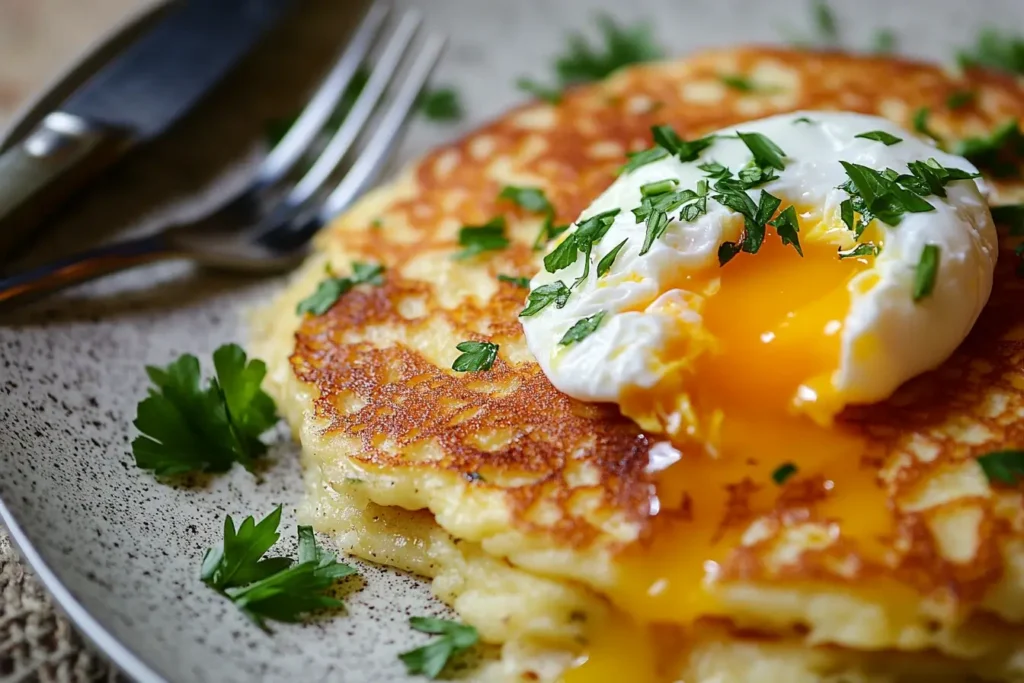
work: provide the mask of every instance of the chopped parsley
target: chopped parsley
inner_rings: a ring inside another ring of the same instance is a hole
[[[692,190],[683,190],[651,197],[645,197],[641,202],[641,206],[632,210],[637,222],[646,222],[646,235],[639,255],[645,255],[653,245],[654,241],[663,235],[669,223],[668,214],[686,204],[699,198],[698,193]]]
[[[658,125],[651,128],[652,136],[656,145],[679,157],[682,162],[688,162],[696,160],[702,151],[714,143],[715,135],[707,136],[690,141],[683,140],[670,125]]]
[[[1018,75],[1024,75],[1024,38],[1009,34],[1004,34],[994,28],[987,28],[979,33],[975,44],[972,48],[960,51],[958,55],[958,63],[965,68],[978,67],[992,69]]]
[[[746,192],[741,189],[729,188],[712,197],[719,203],[741,214],[745,220],[745,226],[739,242],[723,242],[718,251],[719,262],[722,267],[741,251],[753,254],[757,253],[764,241],[766,226],[781,203],[781,200],[766,191],[762,191],[759,201],[756,205]]]
[[[915,131],[936,141],[941,143],[941,137],[928,126],[928,119],[930,115],[930,109],[927,107],[921,107],[915,111],[912,120],[912,124]]]
[[[571,326],[560,340],[559,344],[565,346],[581,341],[596,331],[605,317],[605,311],[600,311],[594,315],[581,319]]]
[[[642,185],[640,188],[642,197],[647,197],[665,194],[673,191],[678,184],[678,180],[672,179],[666,179]]]
[[[627,154],[628,161],[619,171],[620,174],[631,172],[645,165],[669,157],[669,153],[666,149],[656,146],[646,150]]]
[[[476,628],[455,621],[429,617],[411,617],[410,626],[420,632],[441,636],[424,646],[400,654],[399,658],[405,665],[408,674],[413,675],[421,674],[430,679],[436,679],[442,672],[452,657],[474,646],[480,638]]]
[[[575,33],[568,37],[569,49],[555,60],[555,86],[544,85],[532,79],[521,78],[516,82],[519,88],[548,101],[557,102],[563,89],[573,84],[590,82],[602,79],[626,65],[660,59],[665,53],[657,44],[648,25],[642,23],[623,27],[607,14],[598,16],[598,24],[603,44],[594,45],[583,35]]]
[[[485,252],[505,249],[511,244],[505,232],[506,224],[504,216],[498,216],[482,226],[463,226],[460,230],[458,238],[459,243],[464,249],[455,255],[455,259],[467,259]]]
[[[771,476],[774,483],[780,486],[784,484],[789,478],[798,472],[797,466],[791,462],[786,462],[774,470]]]
[[[990,483],[1000,483],[1014,486],[1020,479],[1024,479],[1024,450],[1012,449],[992,452],[980,456],[976,459]]]
[[[258,359],[249,360],[239,345],[229,344],[220,347],[212,354],[215,374],[203,389],[199,361],[194,355],[184,355],[164,368],[150,366],[145,369],[152,383],[148,396],[138,404],[134,425],[141,433],[132,441],[132,451],[138,466],[159,476],[173,476],[203,472],[227,472],[236,461],[250,471],[254,469],[257,459],[266,453],[267,447],[259,438],[277,423],[275,402],[260,388],[266,373],[266,365]]]
[[[891,226],[897,226],[905,213],[930,212],[936,209],[913,190],[907,189],[900,184],[900,176],[894,172],[890,173],[883,173],[862,165],[840,161],[851,181],[842,187],[850,194],[853,208],[861,214],[865,227],[874,216]],[[858,235],[863,229],[858,228]]]
[[[318,548],[311,526],[298,526],[298,563],[286,557],[263,557],[280,538],[278,530],[282,510],[280,506],[257,524],[251,515],[236,529],[232,517],[226,516],[223,542],[207,550],[202,561],[201,578],[203,582],[229,599],[262,629],[267,630],[266,620],[295,623],[304,615],[318,610],[342,607],[344,602],[327,594],[336,580],[357,573],[353,567],[336,561],[335,556]]]
[[[795,206],[789,206],[779,214],[779,215],[771,224],[775,229],[784,244],[792,245],[799,255],[803,256],[802,249],[798,240],[799,224]]]
[[[352,274],[346,277],[339,277],[333,274],[329,266],[327,270],[328,277],[321,281],[314,292],[298,303],[296,311],[298,315],[311,314],[317,316],[322,315],[335,305],[341,296],[360,284],[370,284],[378,286],[384,283],[383,277],[384,267],[378,264],[369,264],[358,262],[352,262]]]
[[[862,243],[857,245],[853,248],[848,250],[839,250],[838,254],[840,259],[864,257],[869,256],[877,256],[881,250],[876,245],[869,243]]]
[[[520,288],[528,289],[530,285],[530,277],[521,277],[511,276],[503,274],[499,274],[497,277],[498,281],[508,283]]]
[[[808,124],[812,125],[816,123],[815,121],[810,118],[805,116],[801,116],[793,120],[792,124]]]
[[[961,141],[954,147],[953,153],[963,156],[980,168],[985,168],[998,177],[1018,176],[1020,168],[1020,155],[1024,154],[1024,139],[1016,119],[1009,119],[986,136],[968,138]]]
[[[840,39],[837,22],[831,8],[826,0],[814,0],[812,7],[814,23],[819,42],[826,46],[837,46],[841,43]]]
[[[418,105],[420,110],[426,118],[435,121],[455,121],[461,119],[463,115],[463,110],[458,93],[451,86],[424,91],[418,98]]]
[[[974,103],[976,99],[976,94],[970,91],[963,90],[952,93],[947,99],[946,104],[949,109],[956,110]]]
[[[518,316],[527,317],[535,315],[551,304],[560,309],[565,306],[571,293],[570,289],[561,281],[557,281],[536,288],[529,293],[527,307]]]
[[[544,258],[544,264],[547,271],[553,273],[568,267],[576,262],[580,251],[585,255],[584,273],[578,282],[589,274],[590,260],[590,255],[593,245],[601,239],[610,228],[620,209],[615,209],[595,215],[578,223],[577,229]]]
[[[873,37],[872,46],[872,51],[879,54],[889,54],[896,51],[898,41],[895,32],[890,29],[884,28],[876,31]]]
[[[698,164],[697,168],[705,172],[711,178],[719,179],[729,177],[732,175],[730,170],[722,164],[712,161]]]
[[[782,149],[767,137],[760,133],[746,133],[737,131],[737,134],[751,152],[757,165],[764,168],[770,167],[780,171],[785,169],[784,159],[786,155]]]
[[[931,243],[924,246],[915,271],[913,298],[915,302],[919,301],[931,295],[934,288],[940,260],[940,247]]]
[[[728,87],[739,92],[750,93],[760,92],[761,93],[768,93],[779,92],[777,87],[758,84],[751,79],[742,75],[720,75],[719,80]]]
[[[499,194],[499,198],[508,200],[528,211],[544,214],[545,219],[540,232],[534,242],[534,249],[539,250],[549,241],[565,230],[569,226],[558,226],[554,224],[556,214],[554,207],[540,188],[513,186],[505,186]]]
[[[456,349],[463,353],[453,362],[452,369],[458,372],[469,372],[486,371],[491,369],[496,359],[499,346],[489,342],[465,341],[457,344]]]
[[[611,268],[620,251],[628,241],[628,237],[618,244],[599,261],[597,269],[597,273],[598,277],[603,277]]]
[[[878,130],[855,135],[855,138],[861,138],[880,142],[887,146],[891,146],[903,141],[903,139],[895,136],[884,131]]]

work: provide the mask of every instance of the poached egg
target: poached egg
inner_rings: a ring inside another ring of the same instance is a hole
[[[709,136],[711,143],[687,161],[672,153],[625,171],[582,214],[563,239],[569,239],[588,218],[604,215],[610,226],[591,248],[566,268],[541,270],[531,281],[531,290],[561,282],[571,290],[568,297],[521,319],[529,347],[554,387],[582,401],[615,402],[642,427],[719,452],[722,430],[757,416],[795,417],[826,427],[846,405],[882,401],[905,381],[942,363],[966,337],[991,293],[998,241],[990,210],[974,166],[882,118],[845,112],[797,112],[740,124]],[[798,219],[798,248],[769,223],[761,249],[725,260],[720,253],[745,238],[745,217],[714,198],[717,173],[757,167],[749,133],[772,144],[784,162],[768,182],[743,190],[757,206],[765,192],[781,200],[774,217],[792,206]],[[965,172],[923,199],[933,208],[905,213],[891,224],[858,212],[850,223],[850,202],[859,192],[848,174],[849,164],[907,175],[916,162]],[[646,224],[633,213],[651,191],[704,191],[706,212],[694,217],[677,208],[669,212],[667,225],[644,253]],[[852,228],[863,219],[861,235]]]

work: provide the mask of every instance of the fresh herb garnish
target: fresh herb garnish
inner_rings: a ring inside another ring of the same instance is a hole
[[[266,373],[266,365],[258,359],[247,360],[246,353],[237,345],[228,343],[212,354],[216,377],[210,379],[205,389],[200,386],[201,373],[198,358],[185,354],[165,368],[147,366],[146,371],[153,385],[148,396],[138,404],[134,425],[141,433],[132,441],[132,451],[138,466],[160,476],[173,476],[199,472],[227,472],[236,461],[251,471],[259,457],[266,453],[268,447],[258,438],[277,423],[276,408],[273,399],[260,388]]]
[[[465,341],[460,343],[455,348],[463,353],[453,362],[452,369],[458,372],[473,372],[490,370],[497,357],[499,346],[489,342]]]
[[[453,121],[461,119],[463,111],[458,93],[452,87],[443,87],[424,91],[418,98],[418,105],[420,110],[426,118],[435,121]]]
[[[785,169],[784,159],[786,155],[782,149],[767,137],[759,133],[747,133],[736,131],[739,137],[752,153],[756,164],[761,167],[769,167],[781,171]]]
[[[668,214],[686,203],[698,199],[698,194],[691,190],[683,190],[646,198],[642,199],[641,206],[632,210],[637,222],[646,221],[646,230],[645,239],[639,255],[645,255],[650,249],[655,241],[663,235],[669,223]]]
[[[880,29],[875,32],[872,42],[872,48],[873,52],[881,54],[887,54],[895,52],[897,47],[897,37],[894,31],[890,29]]]
[[[565,239],[550,253],[544,259],[544,264],[547,271],[553,273],[568,267],[576,262],[579,252],[583,252],[585,256],[585,269],[581,280],[589,274],[589,258],[593,245],[601,239],[610,228],[620,210],[614,209],[596,215],[582,221],[578,225],[576,230]]]
[[[941,144],[942,138],[928,126],[928,119],[930,115],[930,109],[927,107],[920,107],[915,112],[912,118],[912,124],[915,131],[932,139]]]
[[[848,250],[839,250],[838,254],[840,259],[853,258],[869,256],[877,256],[880,250],[877,246],[871,243],[862,243],[857,245],[853,248]]]
[[[558,104],[562,98],[562,89],[543,84],[531,78],[522,77],[516,80],[516,87],[520,90],[550,104]]]
[[[669,152],[665,149],[656,145],[655,147],[637,152],[627,154],[628,162],[619,170],[619,174],[628,173],[633,171],[645,165],[665,158],[669,156]]]
[[[358,262],[352,262],[352,274],[346,277],[338,277],[328,268],[328,277],[321,281],[314,292],[298,303],[296,311],[298,315],[311,314],[317,316],[324,314],[346,293],[359,284],[370,284],[380,286],[383,282],[384,267],[378,264],[369,264]]]
[[[1016,119],[1009,119],[986,136],[968,138],[961,141],[954,147],[953,153],[963,156],[980,168],[985,168],[997,176],[1004,177],[1019,175],[1020,155],[1024,154],[1024,139]]]
[[[960,51],[958,55],[958,62],[963,68],[979,67],[993,69],[1019,75],[1024,75],[1024,39],[1013,34],[1004,34],[994,28],[989,28],[980,32],[973,48]]]
[[[964,90],[952,93],[947,99],[946,103],[948,108],[952,110],[960,109],[975,102],[976,96],[974,92]]]
[[[201,580],[228,598],[262,629],[267,630],[266,620],[294,623],[310,612],[344,606],[344,602],[326,594],[336,580],[355,573],[354,567],[338,562],[333,554],[325,552],[318,547],[311,526],[298,526],[298,564],[289,558],[264,556],[279,538],[280,506],[257,524],[251,515],[236,530],[232,517],[226,516],[223,542],[207,550],[202,563]]]
[[[604,45],[592,45],[583,35],[576,33],[568,37],[569,48],[567,52],[557,58],[555,64],[556,86],[545,86],[531,79],[520,79],[516,82],[519,88],[550,101],[559,95],[561,90],[570,85],[600,80],[626,65],[660,59],[665,52],[657,45],[651,33],[650,27],[645,24],[622,26],[608,15],[600,15],[597,20]]]
[[[465,248],[454,257],[459,260],[470,258],[488,251],[501,250],[507,248],[510,242],[505,233],[506,225],[504,216],[498,216],[482,226],[463,226],[460,230],[458,238],[459,244]]]
[[[618,244],[599,261],[597,269],[597,273],[598,277],[602,277],[609,271],[622,248],[624,247],[628,240],[628,237]]]
[[[678,184],[678,180],[672,179],[666,179],[641,185],[640,190],[643,197],[655,196],[665,194],[673,191]]]
[[[697,169],[704,171],[706,175],[714,179],[719,179],[729,177],[731,176],[731,171],[726,167],[718,162],[710,161],[698,165]]]
[[[796,465],[791,462],[786,462],[774,470],[771,476],[774,483],[781,486],[792,476],[797,473],[798,469]]]
[[[826,46],[838,46],[840,43],[840,39],[837,22],[831,8],[826,0],[814,0],[812,8],[813,12],[813,17],[817,35],[820,43]]]
[[[605,311],[601,311],[593,315],[579,320],[571,327],[567,331],[560,340],[558,344],[565,346],[581,341],[596,331],[602,322],[605,315]]]
[[[913,300],[917,302],[931,295],[935,284],[940,258],[940,247],[931,243],[924,246],[915,271],[913,294]]]
[[[898,182],[900,177],[894,172],[890,174],[880,172],[863,165],[840,161],[851,181],[842,187],[850,194],[854,209],[862,215],[865,225],[870,222],[870,218],[876,217],[891,226],[897,226],[906,212],[914,213],[935,211],[935,207],[923,199],[912,190],[905,189]]]
[[[741,251],[753,254],[757,253],[764,241],[766,226],[781,203],[781,200],[766,191],[762,191],[759,201],[756,205],[746,192],[739,189],[727,188],[719,194],[712,196],[716,201],[742,215],[746,222],[739,243],[723,242],[718,251],[719,263],[723,266]]]
[[[903,141],[903,139],[895,136],[884,131],[878,130],[855,135],[855,138],[860,138],[877,141],[889,146],[896,144]]]
[[[795,206],[789,206],[779,214],[779,215],[771,224],[775,229],[784,244],[792,245],[799,255],[803,256],[801,247],[798,240],[799,224]]]
[[[570,289],[561,281],[557,281],[539,287],[531,291],[528,296],[528,306],[519,313],[519,317],[528,317],[538,313],[549,305],[553,304],[560,309],[564,307],[571,293]]]
[[[756,92],[765,93],[771,93],[779,91],[777,87],[758,84],[748,77],[741,75],[720,75],[719,80],[728,87],[739,92],[750,93]]]
[[[505,186],[499,194],[499,198],[508,200],[528,211],[543,213],[545,217],[541,230],[534,242],[534,249],[539,250],[549,241],[565,230],[567,226],[554,226],[555,212],[554,207],[540,188],[533,187]]]
[[[712,145],[716,137],[712,135],[689,141],[682,139],[670,125],[658,125],[651,128],[652,134],[655,144],[672,154],[678,156],[681,161],[688,162],[696,160],[702,151]]]
[[[992,452],[979,456],[977,460],[988,480],[993,483],[1001,483],[1014,486],[1020,479],[1024,479],[1024,450],[1007,450]]]
[[[441,637],[419,648],[399,654],[399,657],[406,667],[407,673],[411,675],[420,674],[436,680],[452,657],[474,646],[480,640],[477,628],[454,621],[429,617],[411,617],[410,622],[411,627],[419,631]]]
[[[530,284],[530,277],[521,277],[511,276],[503,274],[499,274],[497,277],[498,281],[508,283],[520,288],[524,288],[528,289]]]
[[[806,116],[802,116],[795,119],[792,123],[795,124],[801,123],[804,124],[808,124],[812,125],[816,123],[815,121]]]

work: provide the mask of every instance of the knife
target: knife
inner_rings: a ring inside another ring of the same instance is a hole
[[[0,158],[0,263],[26,242],[39,222],[96,174],[134,146],[158,136],[198,102],[249,51],[263,34],[297,3],[293,0],[175,0],[156,24],[105,65]]]

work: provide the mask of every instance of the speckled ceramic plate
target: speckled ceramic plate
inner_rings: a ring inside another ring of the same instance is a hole
[[[406,627],[406,615],[444,612],[420,580],[362,564],[361,579],[350,583],[347,611],[306,625],[277,627],[273,636],[261,632],[197,579],[202,550],[219,540],[224,515],[262,515],[284,502],[290,534],[301,489],[295,451],[283,429],[261,481],[239,469],[191,489],[164,486],[134,466],[129,447],[136,404],[146,391],[145,364],[163,365],[184,351],[206,358],[221,342],[244,341],[244,311],[271,294],[280,283],[214,276],[175,263],[126,274],[83,287],[0,320],[0,514],[29,562],[84,633],[130,675],[141,681],[240,681],[267,680],[404,681],[398,654],[418,638]],[[75,205],[48,236],[40,259],[120,233],[147,230],[175,215],[188,215],[243,181],[246,166],[258,155],[258,140],[267,121],[293,112],[350,27],[359,4],[320,0],[247,63],[225,88],[166,139],[134,155]],[[469,127],[521,99],[512,83],[521,75],[545,76],[566,31],[592,25],[589,18],[603,6],[624,20],[653,20],[659,40],[677,54],[708,45],[746,41],[771,42],[810,28],[804,0],[635,0],[627,5],[609,0],[424,0],[429,24],[451,36],[451,48],[436,80],[457,86],[465,101]],[[849,46],[868,46],[875,27],[894,28],[903,53],[948,60],[956,47],[971,43],[980,25],[1023,26],[1024,6],[1017,0],[983,0],[970,4],[954,0],[863,0],[857,3],[835,2]],[[417,121],[400,155],[405,161],[461,130]]]

